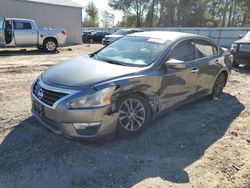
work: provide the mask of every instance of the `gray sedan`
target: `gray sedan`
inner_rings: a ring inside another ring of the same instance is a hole
[[[121,137],[131,137],[142,133],[149,125],[151,121],[161,114],[187,103],[189,103],[202,97],[210,95],[214,98],[219,98],[226,84],[231,68],[231,61],[226,57],[226,53],[215,43],[209,39],[202,36],[183,33],[171,32],[143,32],[129,35],[88,56],[78,57],[58,64],[50,68],[41,75],[33,84],[31,89],[32,103],[32,113],[42,124],[54,132],[72,138],[93,140],[99,138],[117,135]]]

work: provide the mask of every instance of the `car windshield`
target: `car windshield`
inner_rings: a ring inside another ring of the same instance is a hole
[[[3,29],[3,25],[4,21],[1,17],[0,19],[0,29]]]
[[[250,31],[243,37],[246,39],[250,39]]]
[[[126,35],[128,33],[124,30],[116,30],[118,31],[114,32],[114,35]]]
[[[139,37],[131,36],[127,36],[109,45],[97,53],[95,54],[94,58],[108,62],[113,63],[131,66],[147,66],[153,63],[156,59],[163,49],[170,41],[167,41],[157,38]]]

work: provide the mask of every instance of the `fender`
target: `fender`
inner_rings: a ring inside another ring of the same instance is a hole
[[[57,42],[58,44],[58,40],[57,36],[53,35],[49,35],[39,34],[39,41],[40,39],[39,44],[40,45],[42,46],[44,42],[47,38],[54,38]]]

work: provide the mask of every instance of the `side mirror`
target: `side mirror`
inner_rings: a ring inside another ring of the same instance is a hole
[[[186,65],[184,61],[182,61],[174,59],[170,59],[170,60],[165,63],[165,64],[168,68],[175,69],[182,69],[186,68]]]
[[[242,39],[244,36],[243,35],[239,35],[238,38],[238,39]]]

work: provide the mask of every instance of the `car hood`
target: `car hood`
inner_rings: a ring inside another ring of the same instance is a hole
[[[250,39],[246,38],[242,38],[242,39],[235,41],[235,43],[250,43]]]
[[[115,38],[121,38],[125,36],[123,35],[107,35],[104,37]]]
[[[46,71],[42,75],[42,80],[46,83],[50,85],[56,85],[70,87],[90,87],[96,84],[98,84],[127,75],[132,74],[139,72],[143,68],[139,67],[131,67],[119,65],[112,64],[105,62],[96,60],[91,58],[87,56],[78,57],[73,59],[67,60],[53,66]]]

